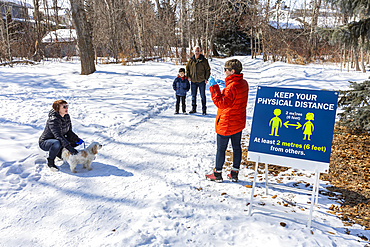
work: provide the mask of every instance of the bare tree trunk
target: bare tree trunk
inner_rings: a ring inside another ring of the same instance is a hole
[[[269,18],[269,12],[270,0],[267,0],[265,11],[265,18],[262,28],[262,44],[263,60],[265,63],[268,59],[268,54],[266,40],[267,30],[269,27],[268,23],[267,25]]]
[[[11,13],[8,11],[6,15],[6,36],[7,54],[7,60],[8,60],[11,67],[13,66],[12,64],[12,60],[11,43],[11,39],[10,37],[12,33],[11,32],[12,20]]]
[[[138,34],[138,38],[140,50],[140,57],[142,62],[145,63],[145,56],[143,38],[143,24],[141,19],[139,15],[140,15],[138,8],[139,3],[137,0],[133,3],[133,7],[135,18]]]
[[[265,32],[263,27],[261,30],[261,44],[262,42],[261,46],[262,44],[261,50],[262,48],[263,61],[266,62],[267,60],[266,44],[265,37]]]
[[[111,48],[115,62],[118,62],[118,51],[117,34],[116,18],[115,11],[117,11],[115,1],[113,0],[105,0],[104,2],[107,9],[108,13],[107,17],[108,21],[109,30],[107,30],[108,33],[110,38]]]
[[[345,45],[343,45],[343,48],[341,52],[340,61],[340,63],[341,73],[342,71],[344,61],[345,51]]]
[[[209,35],[209,11],[210,5],[209,0],[207,0],[207,4],[206,17],[206,22],[205,39],[205,50],[206,54],[204,54],[207,59],[209,58],[209,45],[208,47],[209,41],[208,43]]]
[[[140,52],[140,51],[137,44],[135,37],[134,39],[135,35],[134,31],[133,29],[129,23],[127,18],[126,15],[124,18],[124,22],[126,26],[130,32],[132,39],[133,45],[136,53],[139,54]]]
[[[5,27],[4,24],[5,26],[3,19],[4,18],[0,18],[0,52],[1,58],[0,56],[0,61],[2,61],[2,59],[6,57],[6,32],[4,28]],[[2,56],[3,54],[4,56],[4,57]]]
[[[39,9],[40,7],[40,0],[33,0],[34,6],[34,11],[35,29],[36,36],[35,47],[35,52],[33,56],[32,56],[34,61],[39,61],[42,59],[43,55],[42,49],[40,49],[42,38],[42,36],[41,13]]]
[[[185,28],[186,26],[186,0],[181,0],[180,13],[180,19],[181,37],[181,62],[184,63],[187,61],[186,50],[186,38],[185,40],[186,32]]]
[[[84,6],[84,0],[70,0],[72,16],[74,22],[77,35],[79,51],[80,55],[81,63],[81,75],[87,75],[96,72],[94,61],[94,51],[92,41],[92,32],[91,27],[87,20],[86,12]]]
[[[212,32],[210,37],[209,40],[209,48],[210,58],[209,56],[210,61],[213,61],[213,52],[214,48],[213,44],[214,40],[214,32]]]
[[[309,43],[309,58],[316,56],[317,50],[317,42],[315,32],[315,30],[317,26],[318,18],[320,10],[321,4],[321,0],[314,0],[314,6],[312,16],[311,28],[310,32]]]
[[[254,50],[253,46],[254,42],[253,41],[253,30],[251,27],[250,32],[250,41],[251,53],[251,57],[253,60],[254,56],[254,51],[253,48]]]
[[[358,49],[354,48],[353,49],[354,59],[355,67],[355,71],[361,71],[359,64],[359,62]]]
[[[254,30],[255,34],[254,39],[255,50],[254,48],[255,57],[256,59],[259,54],[259,42],[258,37],[259,39],[258,29],[256,29]]]
[[[217,18],[214,18],[212,22],[212,28],[210,40],[209,43],[210,41],[210,46],[209,51],[210,49],[211,55],[210,60],[212,61],[214,55],[216,55],[217,57],[218,53],[217,52],[215,53],[216,50],[214,46],[214,43],[216,28],[215,22],[217,21]],[[217,14],[217,13],[216,11],[213,15]],[[217,5],[217,2],[216,3]]]
[[[59,18],[58,11],[59,13],[58,8],[58,0],[53,0],[54,16],[55,20],[54,18],[54,21],[56,25],[56,29],[58,29],[59,25]]]
[[[362,72],[365,73],[366,73],[365,60],[364,62],[365,58],[364,60],[365,55],[364,52],[365,54],[364,49],[364,41],[362,41],[361,50],[361,64]]]
[[[254,27],[255,27],[257,22],[255,12],[257,11],[252,11],[252,24],[250,28],[250,37],[251,55],[251,59],[256,58],[256,42],[255,42],[256,40],[254,36],[256,35]],[[254,2],[253,1],[253,5],[256,9],[256,6]]]
[[[349,47],[348,52],[348,56],[347,60],[348,59],[347,67],[347,71],[348,73],[350,68],[351,64],[350,66],[351,62],[351,50]]]

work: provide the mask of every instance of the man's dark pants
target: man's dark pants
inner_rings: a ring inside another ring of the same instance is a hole
[[[195,111],[196,111],[197,104],[196,103],[197,89],[199,88],[201,98],[202,106],[202,111],[205,112],[206,112],[206,96],[205,91],[206,85],[205,81],[201,81],[203,82],[191,82],[191,86],[192,104],[192,110]]]

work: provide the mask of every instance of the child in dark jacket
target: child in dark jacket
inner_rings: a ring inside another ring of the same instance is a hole
[[[173,84],[173,88],[176,92],[176,109],[175,114],[179,114],[180,101],[181,99],[182,105],[182,110],[184,114],[188,114],[186,112],[186,105],[185,103],[187,90],[188,92],[190,88],[190,84],[188,80],[185,75],[185,70],[184,68],[180,68],[178,77],[174,80]]]

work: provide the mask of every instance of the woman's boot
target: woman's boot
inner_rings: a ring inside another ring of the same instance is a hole
[[[55,163],[53,158],[47,158],[47,164],[50,169],[58,171],[59,169],[55,164]]]

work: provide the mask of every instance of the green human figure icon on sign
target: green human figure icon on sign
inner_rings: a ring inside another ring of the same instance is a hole
[[[306,140],[306,136],[309,141],[311,136],[313,131],[314,131],[314,126],[312,122],[310,121],[314,121],[314,114],[309,112],[309,113],[306,114],[306,116],[305,120],[309,120],[302,126],[304,136],[303,140]]]
[[[274,112],[275,117],[274,117],[270,120],[269,125],[269,126],[273,127],[271,129],[271,133],[268,135],[274,136],[272,135],[278,136],[278,130],[281,126],[282,128],[282,122],[280,118],[278,117],[281,113],[281,110],[279,109],[275,109]]]

